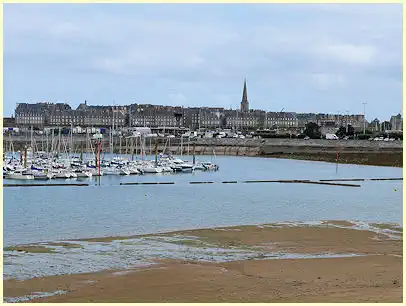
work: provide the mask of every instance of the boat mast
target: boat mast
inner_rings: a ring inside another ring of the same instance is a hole
[[[134,152],[136,155],[136,137],[135,139],[133,135],[130,139],[130,145],[132,157],[131,158],[132,162],[134,159]]]
[[[81,146],[79,147],[81,148],[80,155],[80,161],[83,162],[83,143],[81,140],[81,144],[80,142]]]
[[[158,137],[156,137],[155,140],[155,166],[157,166],[158,162]]]
[[[73,118],[71,121],[70,139],[70,156],[72,156],[73,151],[74,153],[73,144]]]
[[[58,157],[59,157],[61,146],[61,129],[59,125],[58,130]]]
[[[181,155],[180,153],[182,159],[183,155],[183,134],[181,134]]]
[[[32,151],[34,151],[33,138],[33,127],[31,124],[31,137],[30,135],[31,139],[31,147]]]
[[[49,143],[49,136],[47,132],[46,137],[46,149],[47,155],[48,157]]]
[[[27,146],[24,146],[24,168],[28,167],[27,166]]]
[[[196,143],[194,141],[193,146],[193,165],[195,165],[195,147]]]
[[[89,154],[89,140],[90,142],[89,137],[89,130],[87,126],[86,128],[86,154]]]

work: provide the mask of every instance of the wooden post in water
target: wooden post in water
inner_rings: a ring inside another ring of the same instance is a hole
[[[337,150],[336,155],[336,173],[338,173],[338,166],[339,154]]]

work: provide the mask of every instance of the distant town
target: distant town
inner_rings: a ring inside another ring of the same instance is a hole
[[[403,120],[401,114],[394,115],[389,120],[380,122],[377,118],[370,122],[366,121],[364,114],[341,114],[299,113],[282,111],[276,112],[267,112],[262,110],[250,109],[247,91],[247,85],[244,80],[243,93],[239,109],[229,109],[214,107],[189,107],[143,104],[133,104],[121,106],[109,106],[89,105],[86,100],[75,109],[66,103],[54,103],[42,102],[33,104],[25,103],[18,103],[15,110],[15,116],[10,118],[4,118],[3,124],[5,131],[34,129],[41,130],[52,128],[75,128],[76,132],[84,128],[105,128],[118,130],[135,127],[146,127],[158,131],[173,131],[186,130],[190,131],[227,130],[245,132],[264,130],[279,134],[300,135],[309,123],[316,123],[322,135],[335,134],[341,126],[348,132],[348,128],[355,133],[363,134],[367,133],[386,132],[390,131],[400,133],[403,129]]]

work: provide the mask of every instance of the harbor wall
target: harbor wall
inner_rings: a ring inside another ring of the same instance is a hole
[[[283,154],[302,153],[330,153],[343,152],[352,153],[373,152],[377,153],[382,152],[393,152],[399,153],[403,152],[403,141],[387,141],[349,140],[335,140],[313,139],[308,140],[298,139],[242,139],[228,138],[218,139],[202,138],[191,141],[184,140],[182,146],[180,138],[174,138],[170,139],[158,139],[158,150],[168,152],[175,154],[180,154],[183,146],[183,154],[188,152],[192,155],[193,145],[195,143],[195,152],[200,155],[213,154],[213,149],[217,155],[243,155],[250,156]],[[131,153],[131,148],[135,148],[135,144],[122,139],[120,148],[120,141],[118,137],[114,139],[114,152]],[[25,145],[30,146],[32,141],[24,137],[12,137],[11,140],[15,151],[22,150]],[[74,136],[73,141],[74,151],[86,151],[86,137],[80,137]],[[51,143],[50,138],[47,145],[45,138],[35,137],[35,143],[38,150],[45,150],[51,148]],[[70,137],[61,137],[61,144],[60,148],[62,152],[70,149]],[[155,139],[151,138],[145,141],[146,150],[154,152],[155,148]],[[106,137],[103,141],[103,151],[111,151],[109,140]],[[8,151],[10,147],[10,138],[7,137],[3,139],[3,148]],[[54,142],[54,148],[58,147],[56,136]],[[139,151],[140,146],[138,141],[137,147]]]

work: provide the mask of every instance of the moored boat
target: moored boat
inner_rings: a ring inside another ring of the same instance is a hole
[[[34,175],[26,173],[26,171],[22,170],[16,170],[16,171],[8,173],[6,176],[6,179],[23,180],[34,180]]]

